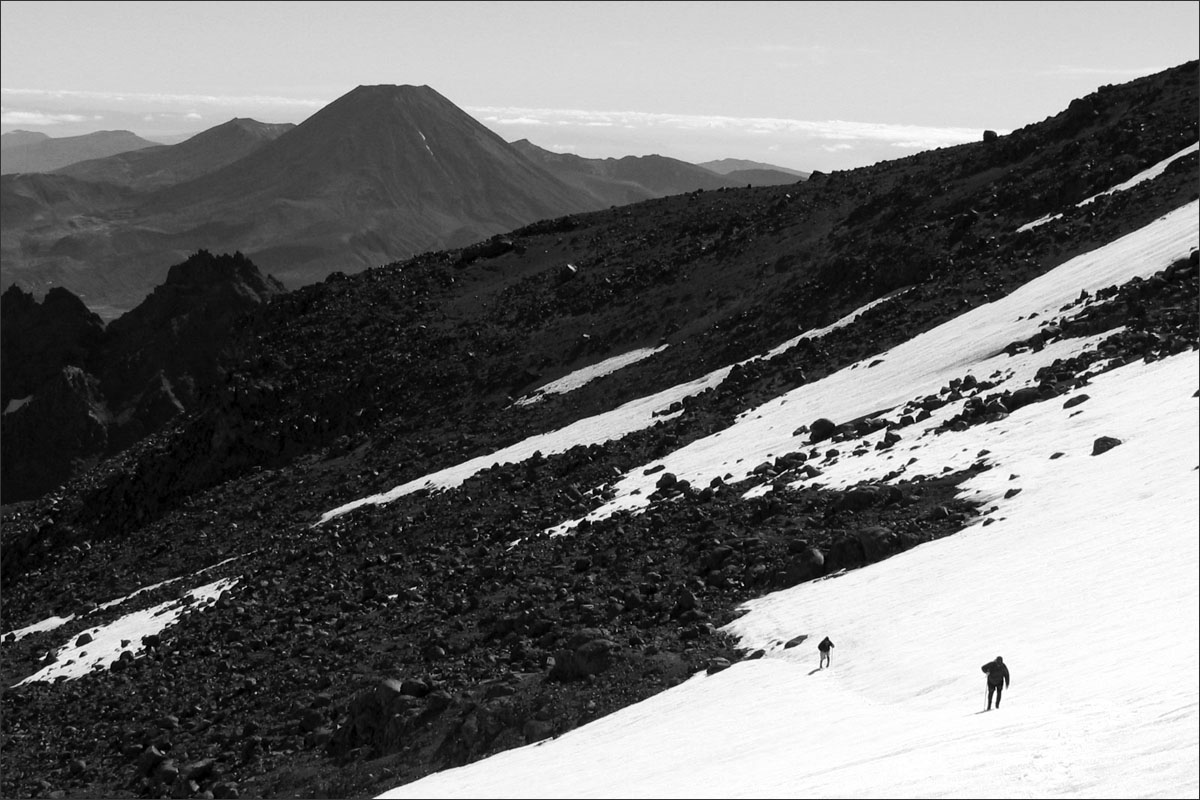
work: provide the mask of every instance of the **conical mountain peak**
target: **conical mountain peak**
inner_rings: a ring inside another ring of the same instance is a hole
[[[427,85],[395,84],[361,84],[347,93],[346,97],[357,94],[384,95],[395,95],[431,93],[440,97],[442,96]]]
[[[427,86],[389,85],[362,85],[339,98],[302,123],[300,129],[308,129],[311,136],[344,138],[345,131],[357,131],[360,127],[364,134],[377,138],[373,133],[394,134],[387,126],[399,126],[407,130],[421,129],[428,138],[428,129],[436,130],[439,125],[452,125],[501,142],[500,138],[480,124],[439,93]],[[425,149],[423,145],[418,145],[418,149]]]
[[[351,113],[366,113],[372,115],[402,113],[409,115],[439,111],[467,116],[449,100],[429,86],[377,84],[373,85],[360,85],[328,105],[312,117],[309,121],[332,114],[339,117]]]
[[[250,232],[218,243],[202,243],[213,250],[240,250],[292,286],[324,277],[335,264],[344,268],[349,257],[367,267],[428,249],[459,246],[542,219],[592,209],[595,203],[534,164],[504,140],[428,86],[373,85],[356,87],[277,139],[229,167],[154,197],[154,209],[179,218],[168,223],[174,228],[201,218],[206,226],[218,221]],[[263,250],[263,241],[278,241],[284,228],[290,244],[277,255]],[[320,240],[306,241],[311,232],[320,232]],[[349,242],[332,251],[330,241]],[[358,235],[365,230],[376,231],[370,238]]]

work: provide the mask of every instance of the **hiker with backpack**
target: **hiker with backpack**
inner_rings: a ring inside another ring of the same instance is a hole
[[[994,660],[982,665],[982,671],[987,674],[987,710],[991,710],[993,695],[995,695],[995,704],[997,709],[999,708],[1002,692],[1009,684],[1010,680],[1009,670],[999,655]]]
[[[830,649],[835,646],[827,636],[818,644],[818,649],[820,654],[819,669],[830,664]]]

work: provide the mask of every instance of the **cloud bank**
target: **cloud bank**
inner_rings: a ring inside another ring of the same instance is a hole
[[[754,159],[802,170],[851,168],[920,152],[980,140],[983,129],[910,125],[840,120],[804,120],[764,117],[745,117],[567,109],[476,106],[464,110],[509,141],[525,138],[547,149],[595,158],[658,154],[696,163],[730,157]]]
[[[67,124],[82,123],[90,121],[99,121],[101,117],[67,113],[51,113],[36,111],[27,111],[0,107],[0,124],[22,127],[49,127]]]
[[[466,110],[485,124],[501,126],[522,125],[549,126],[583,126],[687,132],[714,131],[749,134],[795,135],[822,140],[871,142],[889,144],[901,147],[921,147],[928,148],[954,145],[976,140],[983,131],[971,128],[918,126],[836,120],[814,121],[760,117],[745,118],[710,115],[688,115],[623,111],[593,111],[572,109],[473,107]]]

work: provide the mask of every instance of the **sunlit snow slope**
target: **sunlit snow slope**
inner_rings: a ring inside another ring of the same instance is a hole
[[[753,601],[727,630],[766,655],[690,681],[562,736],[399,787],[384,797],[1196,797],[1200,791],[1200,744],[1197,677],[1200,672],[1200,559],[1197,546],[1200,364],[1194,351],[1160,361],[1133,363],[1099,374],[1072,395],[1025,406],[1000,420],[936,435],[932,426],[956,410],[949,405],[890,450],[863,449],[825,463],[816,481],[840,487],[895,471],[929,474],[982,461],[992,466],[962,486],[988,513],[962,533],[924,545],[868,567],[803,584]],[[969,372],[1013,389],[1029,384],[1037,368],[1095,343],[1075,338],[1009,357],[1002,347],[1030,335],[1086,292],[1151,274],[1198,247],[1197,206],[1194,202],[1129,236],[1067,263],[1028,286],[890,351],[873,368],[861,363],[746,413],[736,425],[662,459],[667,469],[694,482],[727,473],[743,478],[764,458],[808,447],[792,430],[822,414],[848,417],[897,407]],[[1014,679],[1000,710],[986,711],[982,663],[1003,655]],[[644,506],[654,478],[638,468],[618,484],[618,497],[595,515]],[[836,643],[831,669],[817,670],[816,641],[826,634]],[[1093,443],[1102,435],[1122,444],[1094,456]],[[804,633],[811,639],[789,650],[782,644]],[[1079,393],[1088,400],[1066,406]]]

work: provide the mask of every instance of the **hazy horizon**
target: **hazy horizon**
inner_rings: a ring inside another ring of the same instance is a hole
[[[640,3],[420,2],[403,3],[125,2],[46,3],[1,2],[4,86],[0,88],[0,131],[29,130],[57,137],[107,130],[129,130],[149,140],[172,143],[240,116],[268,123],[298,123],[357,86],[367,84],[428,85],[509,142],[526,138],[545,149],[595,158],[658,154],[695,162],[737,157],[806,171],[850,168],[978,139],[986,128],[1004,133],[1049,117],[1104,84],[1125,82],[1200,58],[1200,5],[1192,2],[827,3],[717,2]]]

